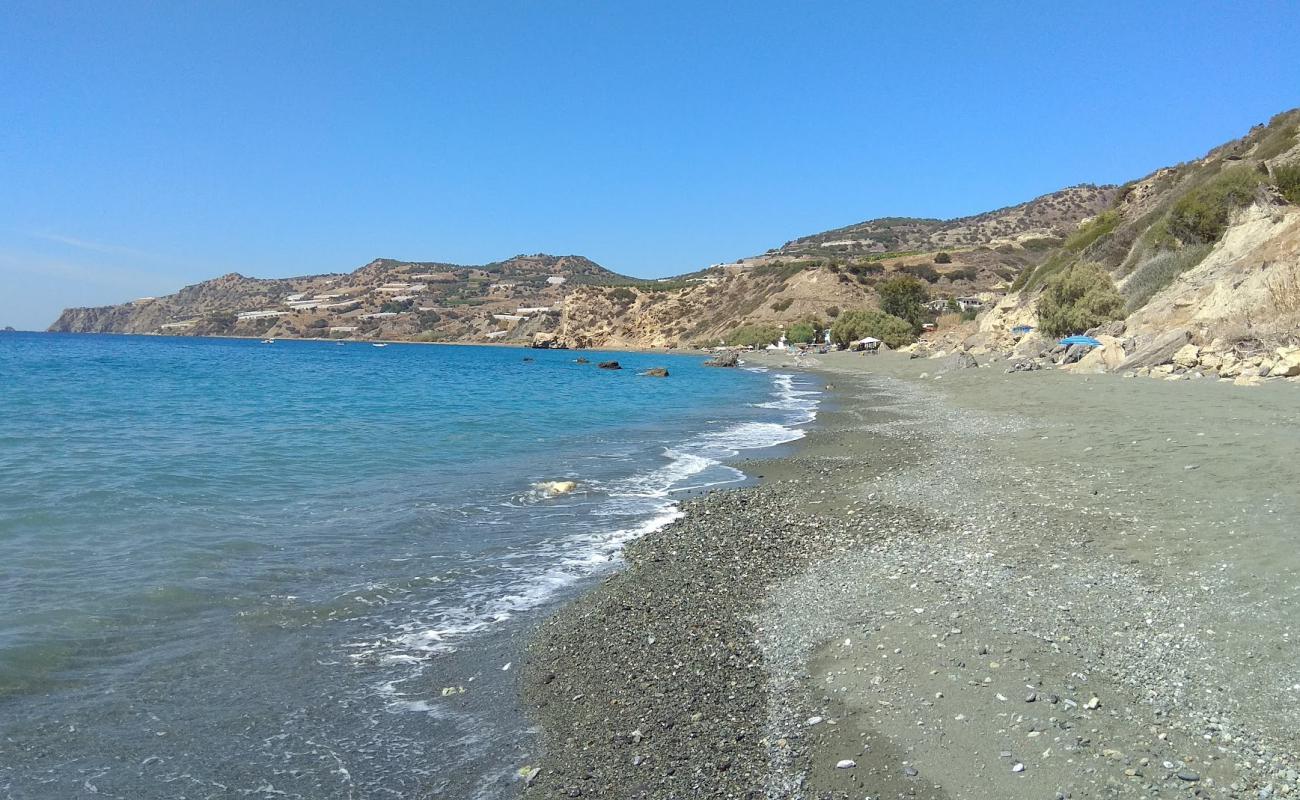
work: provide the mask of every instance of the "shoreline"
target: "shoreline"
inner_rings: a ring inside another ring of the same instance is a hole
[[[398,344],[427,346],[436,345],[564,352],[622,352],[644,354],[673,354],[697,356],[712,356],[713,352],[691,348],[661,348],[647,347],[641,348],[626,346],[603,348],[536,348],[524,343],[508,342],[444,341],[429,342],[404,339],[338,339],[327,337],[312,338],[300,337],[276,337],[275,342],[340,342],[346,344]],[[36,331],[26,331],[14,330],[7,333],[34,334],[57,336],[106,336],[183,339],[188,340],[205,339],[251,341],[263,341],[266,337],[261,336],[210,335],[192,336],[180,334],[110,332]]]
[[[1254,628],[1232,639],[1219,597],[1235,587],[1174,559],[1176,547],[1139,531],[1159,526],[1116,498],[1080,491],[1045,500],[1035,479],[1042,465],[990,457],[1016,455],[1000,442],[1033,443],[1036,420],[958,408],[950,399],[993,379],[988,369],[948,374],[943,390],[875,371],[911,370],[904,360],[876,361],[856,357],[810,364],[834,386],[831,412],[822,412],[788,458],[731,464],[762,480],[758,486],[717,492],[682,503],[680,520],[629,545],[624,568],[543,623],[534,635],[520,680],[524,699],[542,730],[543,754],[522,791],[534,797],[1113,797],[1196,793],[1205,797],[1286,797],[1300,792],[1294,697],[1294,643],[1288,628],[1276,642]],[[1136,383],[1063,376],[1080,390],[1113,392]],[[1242,645],[1279,650],[1271,662],[1237,651]],[[790,367],[788,356],[749,356],[751,363]],[[1000,378],[1014,392],[1025,376]]]

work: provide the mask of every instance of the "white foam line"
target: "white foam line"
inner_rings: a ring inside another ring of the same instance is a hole
[[[649,516],[638,524],[605,532],[576,534],[550,544],[537,554],[540,561],[549,555],[557,560],[507,587],[479,587],[468,590],[459,606],[431,609],[437,621],[431,624],[427,617],[400,625],[394,633],[379,641],[362,645],[355,658],[379,657],[382,663],[393,665],[422,665],[428,658],[455,650],[464,639],[492,628],[518,614],[543,606],[562,590],[612,565],[629,542],[661,529],[683,516],[671,495],[690,489],[701,489],[743,480],[744,473],[722,463],[743,451],[770,447],[798,440],[806,434],[801,426],[815,419],[819,392],[796,388],[791,374],[773,375],[774,400],[753,405],[792,414],[785,423],[752,421],[737,423],[721,430],[706,432],[689,441],[663,449],[668,462],[652,470],[602,486],[610,498],[603,511],[609,516],[641,513]],[[427,703],[395,702],[396,710],[428,711]],[[710,470],[725,473],[716,480],[693,481]],[[590,512],[601,516],[602,508]]]

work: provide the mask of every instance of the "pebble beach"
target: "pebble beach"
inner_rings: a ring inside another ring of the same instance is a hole
[[[825,409],[791,457],[740,463],[758,485],[710,494],[683,504],[682,519],[629,545],[625,567],[538,628],[521,679],[525,700],[542,732],[543,753],[519,772],[526,797],[963,798],[1300,797],[1300,571],[1297,562],[1296,434],[1297,404],[1291,393],[1217,385],[1204,387],[1047,373],[1005,374],[999,369],[942,370],[900,357],[841,353],[800,363],[827,384]],[[751,357],[774,368],[797,366],[786,356]]]

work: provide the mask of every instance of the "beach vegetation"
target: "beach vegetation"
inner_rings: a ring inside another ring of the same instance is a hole
[[[733,329],[725,338],[725,343],[730,346],[739,347],[764,347],[769,344],[775,343],[781,336],[781,331],[771,325],[751,324]]]
[[[816,342],[824,328],[824,324],[819,320],[809,320],[795,323],[788,328],[786,332],[787,341],[797,344],[807,344]]]
[[[1043,294],[1038,302],[1039,329],[1051,336],[1064,336],[1081,333],[1105,322],[1122,318],[1125,303],[1109,274],[1101,265],[1090,262],[1081,262],[1070,266],[1048,280]]]
[[[920,332],[922,324],[930,320],[926,306],[929,300],[929,290],[923,282],[910,275],[899,275],[880,284],[878,291],[880,298],[881,308],[885,313],[907,321],[912,325],[914,333]]]
[[[846,346],[865,337],[875,337],[891,348],[899,348],[916,340],[912,322],[878,310],[850,310],[842,313],[831,327],[831,338],[835,343]]]

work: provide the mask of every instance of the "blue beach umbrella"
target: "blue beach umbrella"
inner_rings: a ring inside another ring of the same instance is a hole
[[[1097,339],[1092,337],[1081,335],[1073,335],[1060,340],[1059,344],[1066,346],[1080,345],[1084,345],[1092,347],[1102,346],[1102,343]]]

